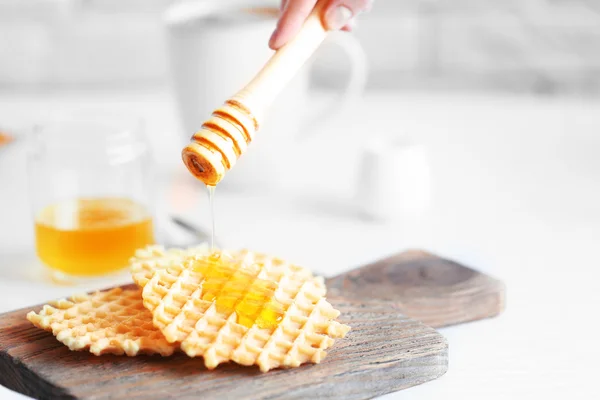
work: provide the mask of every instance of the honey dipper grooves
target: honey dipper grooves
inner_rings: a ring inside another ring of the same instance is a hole
[[[246,150],[258,129],[258,121],[244,105],[238,101],[231,99],[226,101],[224,105],[213,112],[212,116],[202,125],[201,129],[192,136],[190,144],[183,149],[182,154],[183,161],[190,172],[198,179],[210,186],[216,185],[224,176],[226,172],[234,166],[236,161]]]

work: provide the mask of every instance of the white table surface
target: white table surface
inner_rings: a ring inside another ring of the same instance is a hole
[[[600,100],[558,100],[503,96],[451,95],[371,94],[333,122],[327,132],[318,134],[319,148],[313,142],[302,144],[283,167],[289,178],[286,193],[217,192],[218,233],[227,247],[248,247],[273,253],[331,275],[406,248],[418,247],[455,259],[505,281],[507,288],[507,309],[501,317],[440,330],[449,342],[450,365],[447,374],[437,380],[384,398],[437,399],[445,396],[478,399],[535,398],[552,395],[573,398],[591,398],[600,393],[595,381],[600,353],[596,320],[600,303],[599,278],[600,258]],[[433,194],[431,205],[421,217],[408,218],[392,223],[374,223],[358,218],[352,203],[354,165],[363,137],[377,133],[408,136],[429,149]],[[0,313],[72,293],[80,288],[51,286],[38,277],[33,256],[31,223],[27,202],[23,149],[17,144],[0,152]],[[0,95],[0,127],[20,129],[42,115],[83,107],[116,108],[144,116],[166,182],[182,172],[179,157],[181,138],[172,99],[166,91],[139,93],[75,93],[59,95]],[[203,192],[199,198],[192,190],[188,201],[178,202],[176,212],[206,226],[207,202]],[[321,160],[335,143],[340,150],[331,166],[322,170],[322,179],[315,184],[309,177],[318,165],[307,165],[299,158],[308,153]],[[1,399],[15,399],[24,397],[0,387]]]

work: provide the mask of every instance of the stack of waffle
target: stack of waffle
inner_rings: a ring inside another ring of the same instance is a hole
[[[94,354],[124,354],[131,356],[142,354],[157,354],[168,356],[180,350],[190,357],[203,357],[206,367],[211,369],[225,362],[233,361],[241,365],[257,365],[264,372],[281,367],[296,367],[308,362],[319,363],[337,338],[344,337],[350,328],[334,320],[341,314],[325,299],[326,288],[322,278],[313,276],[310,271],[277,258],[244,250],[220,255],[226,258],[227,273],[216,276],[212,264],[215,258],[204,247],[166,250],[156,245],[137,252],[131,263],[132,278],[139,288],[133,289],[118,288],[88,295],[77,295],[45,305],[39,313],[31,312],[26,317],[36,326],[51,332],[71,350],[88,350]]]

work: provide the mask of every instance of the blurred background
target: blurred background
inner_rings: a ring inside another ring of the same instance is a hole
[[[600,0],[375,0],[372,11],[359,17],[356,31],[329,38],[311,61],[278,100],[254,144],[218,188],[216,196],[217,238],[222,246],[267,251],[331,275],[411,247],[421,248],[459,261],[503,280],[508,286],[509,308],[500,319],[442,332],[451,340],[453,365],[444,379],[406,393],[403,398],[436,398],[452,392],[466,398],[516,398],[551,393],[589,395],[590,386],[564,378],[593,372],[599,351],[586,346],[594,329],[579,329],[580,338],[562,351],[556,343],[568,338],[570,326],[585,326],[592,311],[581,305],[600,303],[597,288],[600,232]],[[213,109],[242,86],[271,54],[266,43],[275,23],[276,0],[0,0],[0,293],[0,312],[71,294],[72,286],[62,287],[41,279],[35,254],[34,202],[61,185],[32,188],[28,157],[35,146],[28,139],[35,126],[51,118],[83,112],[95,114],[118,113],[136,119],[153,160],[148,197],[155,204],[154,219],[160,243],[184,246],[200,239],[172,222],[175,216],[207,233],[210,229],[210,210],[205,188],[191,178],[180,160],[180,150]],[[81,285],[85,288],[106,286],[106,281]]]
[[[427,0],[378,0],[370,14],[362,16],[356,35],[369,58],[370,67],[368,84],[370,89],[474,90],[549,94],[597,95],[600,88],[598,77],[600,58],[598,51],[600,17],[600,4],[594,0],[457,0],[449,1]],[[3,89],[34,89],[54,87],[85,86],[160,85],[166,83],[168,61],[162,16],[172,0],[1,0],[0,5],[0,54],[3,61],[0,67],[0,84]],[[334,53],[320,59],[313,77],[317,84],[334,84],[339,68],[335,68]],[[277,5],[277,0],[258,3]]]

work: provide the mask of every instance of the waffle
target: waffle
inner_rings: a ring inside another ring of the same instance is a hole
[[[138,249],[130,261],[130,270],[133,280],[139,287],[143,288],[156,270],[166,268],[171,265],[175,265],[181,263],[184,259],[203,254],[210,254],[210,249],[205,243],[196,247],[191,247],[186,249],[176,248],[172,248],[165,250],[163,246],[157,245],[150,245],[142,249]]]
[[[174,248],[166,249],[162,246],[158,245],[151,245],[141,249],[138,249],[130,261],[130,270],[134,281],[139,287],[143,288],[152,277],[155,271],[160,269],[164,269],[170,266],[176,266],[182,263],[187,259],[202,257],[210,254],[210,249],[206,243],[198,246],[185,249],[179,248]],[[269,271],[269,276],[279,278],[285,274],[291,274],[295,277],[302,279],[310,279],[314,277],[311,271],[305,268],[291,264],[279,258],[262,253],[250,251],[246,249],[241,250],[231,251],[226,252],[234,259],[241,261],[247,265],[257,264],[260,267]],[[319,281],[318,285],[325,291],[325,286],[321,278],[313,278]]]
[[[110,354],[134,356],[140,354],[159,354],[163,356],[170,356],[179,346],[166,341],[162,334],[152,323],[152,314],[142,306],[141,289],[125,290],[117,288],[108,291],[72,296],[69,300],[63,299],[44,306],[40,312],[36,313],[32,311],[27,314],[27,319],[38,327],[51,332],[61,342],[74,351],[89,349],[94,355]]]
[[[350,328],[335,321],[339,314],[325,299],[325,286],[322,278],[315,278],[308,270],[271,257],[246,251],[236,252],[228,266],[234,269],[233,274],[215,283],[210,277],[206,279],[198,266],[210,263],[209,257],[201,254],[186,258],[181,262],[170,262],[166,268],[156,268],[149,279],[137,279],[144,284],[142,295],[145,307],[152,312],[154,325],[159,328],[169,343],[181,342],[181,349],[190,357],[203,356],[206,367],[212,369],[224,362],[233,361],[242,365],[258,365],[263,372],[280,367],[295,367],[307,362],[319,363],[326,354],[325,350],[333,345],[334,339],[343,337]],[[244,324],[238,309],[219,307],[219,296],[227,297],[232,288],[239,291],[237,298],[247,299],[253,296],[254,290],[235,286],[236,277],[248,278],[249,286],[259,282],[272,282],[274,287],[271,301],[282,309],[276,324],[262,326],[258,322],[264,313],[274,312],[268,303],[259,305],[259,317]],[[212,298],[205,298],[210,291],[217,293]],[[162,260],[153,265],[163,266]]]

